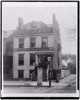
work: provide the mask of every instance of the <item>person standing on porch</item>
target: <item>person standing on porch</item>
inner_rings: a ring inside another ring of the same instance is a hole
[[[47,81],[48,79],[49,67],[49,63],[47,57],[45,57],[43,61],[43,70],[45,70],[46,78]]]
[[[47,82],[49,78],[49,62],[47,62],[47,72],[46,70],[47,78]]]

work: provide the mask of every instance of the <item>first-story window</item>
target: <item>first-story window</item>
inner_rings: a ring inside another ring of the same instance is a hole
[[[34,65],[35,63],[35,54],[30,54],[30,65]]]
[[[24,54],[19,54],[18,57],[19,61],[18,59],[18,65],[21,66],[19,65],[24,65]]]

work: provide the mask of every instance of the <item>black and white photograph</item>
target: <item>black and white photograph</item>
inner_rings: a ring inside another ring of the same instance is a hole
[[[77,79],[78,63],[78,55],[77,51],[78,41],[78,2],[2,2],[2,89],[1,93],[2,97],[78,97],[79,95],[79,91],[77,87],[78,77]]]

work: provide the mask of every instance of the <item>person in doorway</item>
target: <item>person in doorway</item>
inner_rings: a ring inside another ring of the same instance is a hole
[[[45,57],[42,63],[43,69],[43,70],[45,74],[46,82],[48,79],[49,66],[47,57]]]
[[[47,78],[47,82],[49,78],[49,62],[47,62],[47,72],[46,70]]]

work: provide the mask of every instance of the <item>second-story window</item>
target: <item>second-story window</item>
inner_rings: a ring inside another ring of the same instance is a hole
[[[24,48],[24,38],[19,38],[19,48]]]
[[[42,46],[43,48],[47,47],[48,43],[47,37],[42,37]]]
[[[33,48],[35,47],[35,37],[30,37],[30,47]]]

